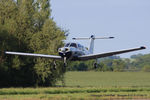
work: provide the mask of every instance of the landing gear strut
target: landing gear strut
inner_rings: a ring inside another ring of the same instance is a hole
[[[62,67],[62,71],[65,72],[66,72],[67,62],[66,61],[66,57],[64,57],[64,67]]]
[[[67,65],[66,61],[66,57],[64,57],[64,67],[68,66]]]
[[[53,62],[54,66],[54,70],[56,70],[56,61],[54,60]]]

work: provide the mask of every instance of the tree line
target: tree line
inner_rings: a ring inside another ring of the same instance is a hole
[[[150,54],[144,54],[146,55],[140,54],[136,54],[138,55],[133,55],[129,58],[121,58],[118,56],[114,56],[102,58],[98,59],[97,64],[98,62],[97,68],[93,68],[95,67],[93,66],[95,62],[95,60],[86,61],[80,62],[82,61],[78,62],[79,61],[71,63],[69,67],[68,66],[68,71],[100,71],[104,72],[107,71],[118,72],[131,71],[131,72],[135,71],[139,71],[150,72]]]
[[[51,16],[50,1],[51,0],[0,0],[0,87],[21,86],[51,86],[55,85],[56,81],[62,79],[65,72],[62,68],[62,63],[58,61],[56,64],[58,66],[54,66],[53,61],[53,60],[42,58],[25,57],[19,56],[5,55],[4,52],[5,51],[30,52],[31,53],[54,54],[55,55],[57,54],[57,50],[60,46],[64,46],[62,41],[66,38],[65,34],[66,34],[65,30],[63,30],[59,27],[56,24]]]

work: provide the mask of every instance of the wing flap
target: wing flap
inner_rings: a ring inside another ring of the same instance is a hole
[[[37,57],[41,57],[45,58],[56,59],[61,60],[63,58],[61,56],[51,55],[39,54],[29,53],[15,52],[6,51],[5,54],[14,55],[28,56]]]
[[[93,54],[81,56],[79,56],[80,61],[81,60],[87,60],[100,58],[104,57],[111,56],[124,53],[135,51],[145,49],[147,48],[145,47],[141,46],[143,47],[131,49],[118,51],[105,53],[99,54]]]

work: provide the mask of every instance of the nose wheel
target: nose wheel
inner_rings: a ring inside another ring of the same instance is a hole
[[[68,67],[67,66],[66,62],[65,64],[64,62],[64,68]]]

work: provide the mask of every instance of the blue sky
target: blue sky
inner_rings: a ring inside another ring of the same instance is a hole
[[[88,37],[92,34],[93,34],[97,37],[108,36],[114,36],[115,38],[116,39],[108,40],[96,40],[95,43],[95,49],[94,53],[99,53],[113,51],[131,48],[143,46],[146,46],[147,48],[146,50],[134,52],[132,53],[122,54],[119,56],[124,57],[128,57],[131,55],[141,53],[145,54],[146,53],[150,53],[150,47],[149,49],[150,43],[150,0],[51,0],[52,16],[57,24],[57,25],[66,30],[69,30],[70,36],[69,34],[68,41],[71,41],[72,36],[73,37]],[[89,41],[77,41],[84,45],[88,47]]]

